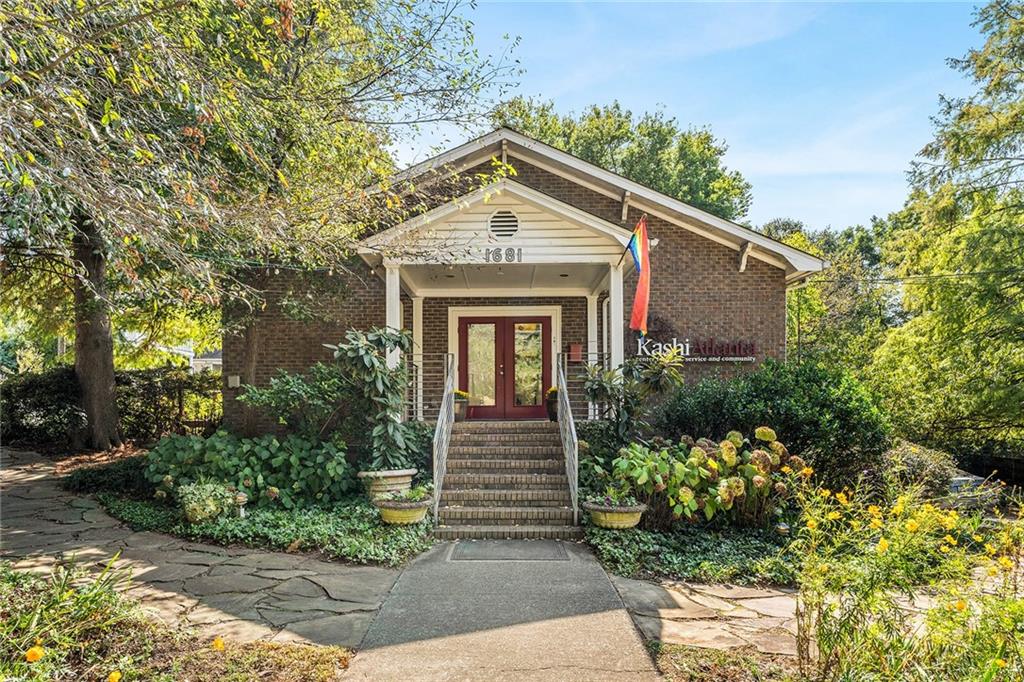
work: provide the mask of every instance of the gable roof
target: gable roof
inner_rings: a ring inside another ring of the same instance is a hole
[[[645,186],[506,127],[502,127],[402,171],[395,176],[394,181],[406,181],[430,172],[449,169],[457,173],[494,157],[514,157],[577,183],[587,188],[729,247],[737,251],[784,269],[789,283],[796,283],[828,266],[824,259],[778,241],[749,228],[717,216]]]

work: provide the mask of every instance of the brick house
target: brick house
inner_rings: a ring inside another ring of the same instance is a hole
[[[261,428],[235,399],[243,383],[263,383],[278,370],[300,371],[317,361],[331,358],[323,343],[337,343],[346,329],[386,326],[411,330],[415,349],[407,362],[414,376],[408,416],[433,421],[444,411],[446,388],[469,392],[469,420],[526,420],[544,417],[545,389],[563,381],[576,420],[596,415],[579,397],[579,366],[588,362],[616,368],[626,358],[673,343],[686,354],[685,377],[745,371],[767,358],[785,358],[786,291],[826,265],[821,259],[650,189],[504,127],[404,171],[400,178],[419,178],[442,169],[466,173],[489,169],[495,157],[514,167],[515,173],[364,239],[337,295],[322,302],[330,313],[324,320],[291,320],[280,305],[270,305],[245,334],[225,335],[223,361],[226,425],[239,431]],[[646,340],[626,328],[636,280],[631,257],[621,258],[637,220],[647,214],[651,248],[650,330]],[[283,274],[268,284],[271,300],[285,296],[291,285]]]

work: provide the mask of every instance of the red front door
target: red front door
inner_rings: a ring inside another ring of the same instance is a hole
[[[471,419],[520,419],[541,418],[545,416],[544,398],[546,389],[551,385],[551,317],[464,317],[459,319],[459,387],[470,395],[467,417]]]

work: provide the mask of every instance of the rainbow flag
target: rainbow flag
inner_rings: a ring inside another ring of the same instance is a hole
[[[647,229],[647,218],[644,214],[638,222],[627,245],[628,249],[632,255],[638,276],[629,329],[639,331],[642,336],[646,336],[647,330],[650,283],[649,241]]]

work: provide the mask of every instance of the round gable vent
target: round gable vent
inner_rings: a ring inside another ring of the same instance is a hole
[[[490,218],[488,228],[489,234],[496,239],[510,239],[519,231],[519,222],[518,218],[512,211],[506,210],[498,210]]]

